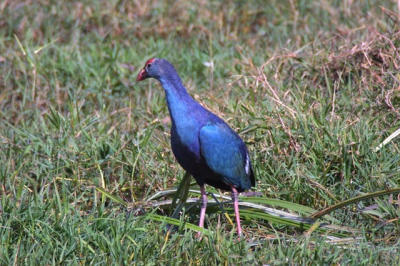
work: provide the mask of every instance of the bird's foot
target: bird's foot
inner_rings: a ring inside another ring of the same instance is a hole
[[[199,242],[200,241],[203,239],[203,233],[199,231],[199,233],[198,231],[195,236]]]

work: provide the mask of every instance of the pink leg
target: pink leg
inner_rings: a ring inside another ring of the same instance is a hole
[[[242,234],[242,231],[240,223],[239,207],[238,204],[238,194],[239,194],[237,190],[232,185],[232,199],[234,204],[234,208],[236,220],[237,226],[237,231],[239,238]]]
[[[204,185],[202,185],[200,186],[201,196],[202,201],[201,204],[200,219],[199,223],[199,227],[203,228],[204,226],[204,222],[206,209],[207,203],[207,197]]]

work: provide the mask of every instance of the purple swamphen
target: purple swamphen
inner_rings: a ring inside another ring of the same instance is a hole
[[[199,226],[204,228],[204,223],[207,200],[204,184],[208,184],[220,189],[231,191],[236,219],[238,236],[242,233],[240,222],[238,202],[238,193],[248,189],[255,185],[255,179],[247,148],[241,138],[220,118],[203,107],[189,95],[173,65],[164,59],[152,58],[147,61],[144,67],[139,73],[136,80],[140,81],[148,78],[155,78],[160,82],[165,91],[169,110],[172,122],[171,135],[171,142],[172,150],[178,162],[188,173],[192,175],[200,186],[202,200]]]

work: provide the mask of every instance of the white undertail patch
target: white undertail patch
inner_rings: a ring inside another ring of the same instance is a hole
[[[248,154],[246,152],[246,156],[245,169],[246,174],[249,175],[250,167],[250,159]]]

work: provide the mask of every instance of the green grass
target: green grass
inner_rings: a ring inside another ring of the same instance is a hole
[[[154,56],[167,58],[175,65],[190,93],[204,105],[222,117],[239,132],[249,147],[257,179],[255,190],[265,198],[277,199],[319,210],[354,197],[400,186],[399,143],[397,137],[377,152],[373,151],[383,140],[400,127],[400,51],[399,11],[394,1],[225,1],[196,1],[192,2],[124,1],[20,1],[0,2],[0,264],[292,264],[398,264],[400,260],[400,199],[397,194],[364,200],[328,213],[335,224],[359,230],[340,240],[331,238],[331,231],[307,229],[253,217],[249,211],[243,211],[244,240],[238,242],[234,229],[219,207],[209,208],[206,233],[201,241],[194,237],[199,213],[196,208],[185,209],[182,216],[167,221],[179,226],[168,234],[162,217],[171,214],[166,208],[145,207],[150,196],[160,191],[177,187],[185,173],[172,156],[169,141],[170,123],[163,90],[155,80],[135,84],[136,75],[147,59]],[[205,62],[213,62],[213,67],[207,67]]]

